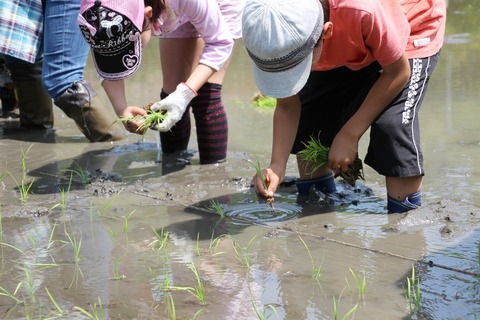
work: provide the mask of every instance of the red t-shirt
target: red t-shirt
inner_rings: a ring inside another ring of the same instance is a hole
[[[419,58],[431,56],[439,51],[443,44],[446,21],[446,5],[445,0],[399,0],[403,10],[411,27],[411,33],[407,44],[406,53],[409,58]]]
[[[332,37],[324,41],[320,60],[313,70],[326,70],[344,66],[354,70],[359,70],[377,61],[382,65],[390,65],[399,59],[403,53],[407,53],[408,58],[414,58],[430,56],[439,51],[443,43],[443,38],[445,23],[445,5],[444,0],[330,0],[330,20],[333,25],[333,33]]]

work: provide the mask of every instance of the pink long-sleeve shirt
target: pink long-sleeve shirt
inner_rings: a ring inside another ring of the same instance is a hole
[[[233,37],[225,18],[222,14],[227,14],[228,9],[220,6],[221,1],[213,0],[167,0],[167,10],[163,12],[153,27],[153,35],[170,37],[168,36],[184,26],[189,22],[195,29],[197,33],[204,41],[205,45],[200,57],[199,63],[206,65],[217,71],[223,66],[228,59],[233,49],[234,42]],[[239,5],[234,0],[229,8]],[[241,11],[236,12],[240,15]]]

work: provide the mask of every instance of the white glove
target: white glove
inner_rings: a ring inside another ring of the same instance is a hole
[[[197,96],[197,93],[182,82],[177,86],[175,91],[169,95],[164,99],[153,104],[150,109],[153,111],[158,112],[162,110],[166,110],[166,118],[159,124],[152,126],[152,129],[157,130],[163,132],[169,131],[181,118],[187,107],[192,99]]]

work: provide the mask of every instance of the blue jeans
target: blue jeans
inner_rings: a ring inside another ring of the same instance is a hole
[[[89,47],[82,35],[76,19],[80,10],[80,0],[45,0],[44,34],[43,73],[43,85],[51,97],[55,100],[74,83],[83,80],[83,75],[89,51]]]

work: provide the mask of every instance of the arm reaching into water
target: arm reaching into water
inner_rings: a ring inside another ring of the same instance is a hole
[[[262,180],[257,173],[254,177],[254,183],[255,191],[259,194],[266,197],[273,197],[278,186],[283,180],[285,176],[286,166],[295,138],[298,127],[300,117],[301,107],[300,101],[298,95],[290,97],[277,99],[277,105],[274,114],[273,135],[272,152],[271,161],[269,167],[263,169],[263,173],[268,189],[264,188]]]

